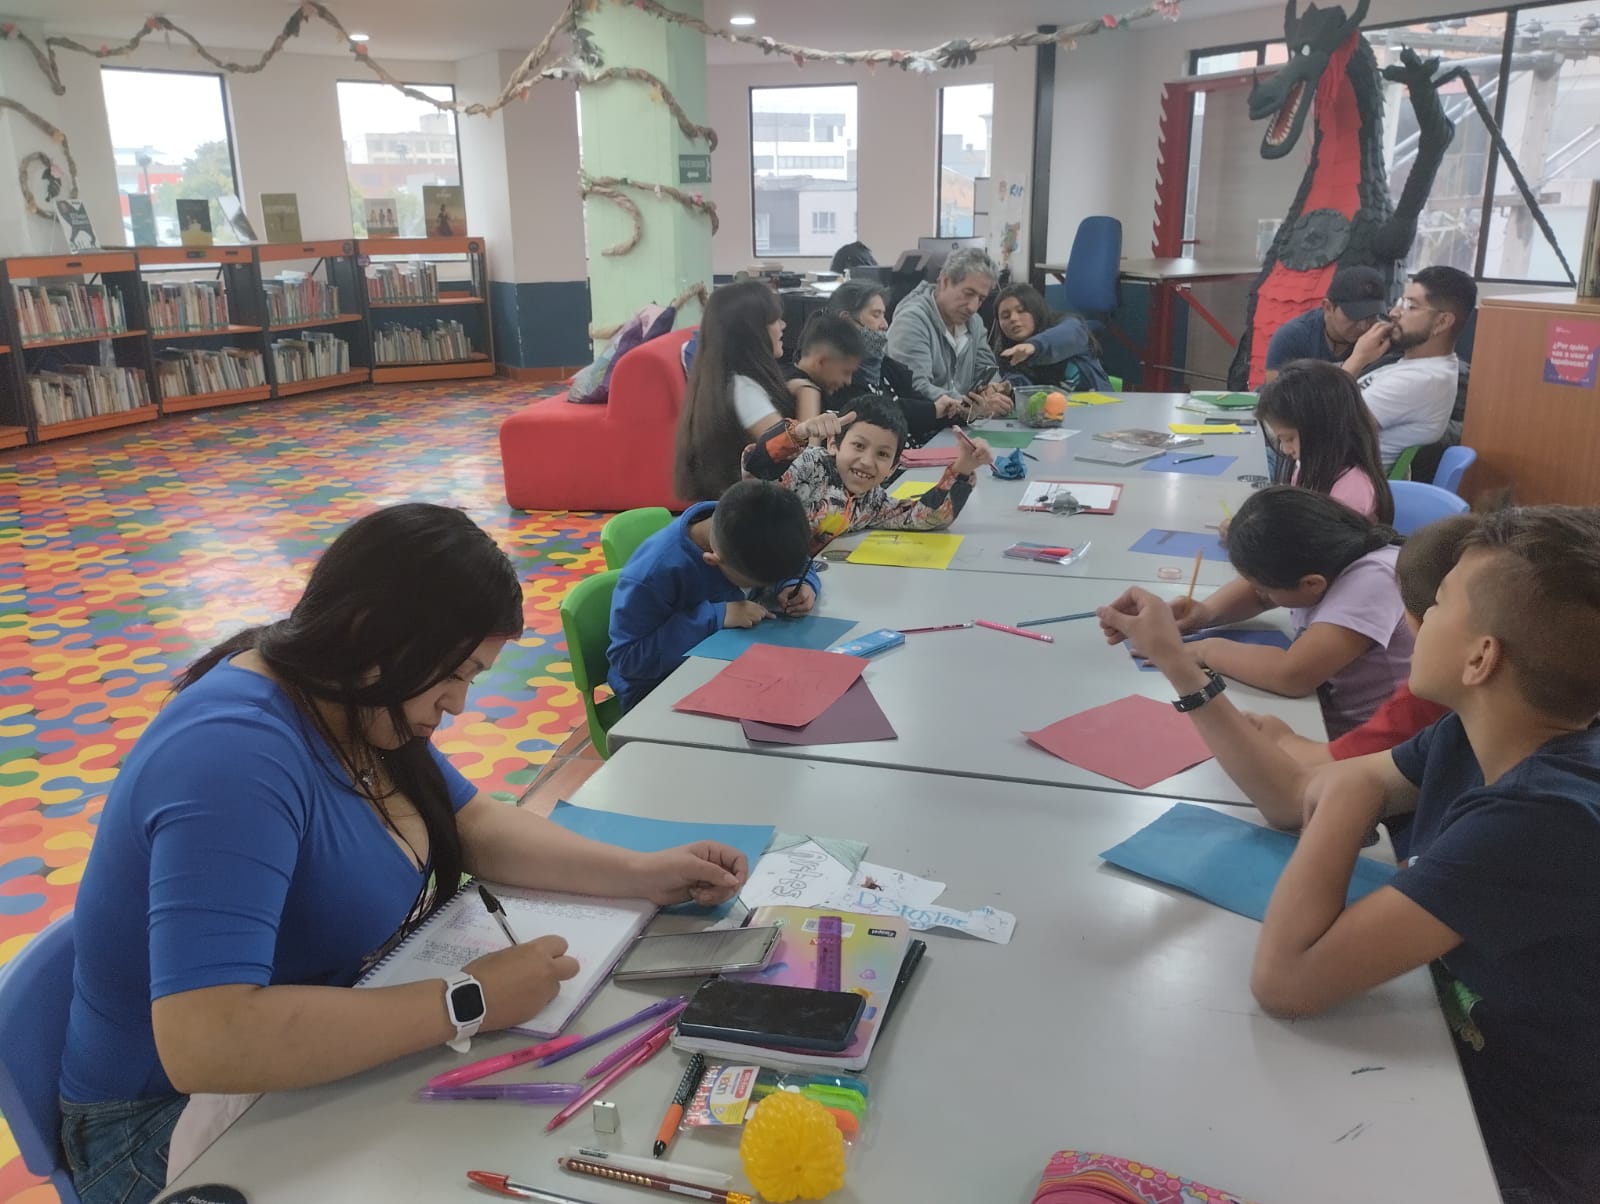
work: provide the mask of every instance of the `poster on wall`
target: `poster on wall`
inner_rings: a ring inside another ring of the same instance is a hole
[[[1600,321],[1552,320],[1548,325],[1546,358],[1543,377],[1544,383],[1589,389],[1595,386],[1597,379],[1597,366],[1600,362]]]
[[[84,204],[81,200],[58,199],[56,203],[58,218],[66,239],[69,253],[77,253],[97,249],[98,245],[90,219]]]
[[[302,242],[302,231],[296,193],[262,193],[260,197],[262,218],[267,241],[271,243]]]
[[[175,201],[177,222],[179,226],[181,243],[185,246],[212,246],[214,241],[209,199],[182,198]]]
[[[159,244],[159,238],[152,197],[147,193],[128,193],[126,199],[134,246],[155,246]]]
[[[365,205],[365,225],[368,238],[392,238],[399,236],[399,229],[396,200],[392,197],[366,198]]]
[[[459,185],[424,185],[422,189],[423,208],[428,236],[441,238],[462,236],[467,234],[463,190]]]

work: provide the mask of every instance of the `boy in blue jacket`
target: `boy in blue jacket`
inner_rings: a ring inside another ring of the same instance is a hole
[[[751,627],[773,616],[774,608],[791,617],[811,611],[821,587],[809,558],[810,526],[800,498],[774,483],[747,481],[732,485],[717,502],[699,502],[643,543],[621,571],[611,607],[608,682],[626,712],[678,667],[695,644],[724,627]]]

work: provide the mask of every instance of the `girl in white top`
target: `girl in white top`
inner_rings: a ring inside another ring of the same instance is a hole
[[[716,289],[707,303],[677,431],[673,489],[682,501],[713,500],[740,478],[743,449],[782,418],[804,420],[816,416],[819,405],[814,395],[800,402],[789,391],[779,365],[785,326],[779,296],[764,283],[749,280]]]

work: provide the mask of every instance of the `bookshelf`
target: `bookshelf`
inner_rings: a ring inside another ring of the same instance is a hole
[[[267,369],[274,397],[283,397],[371,381],[372,341],[366,318],[364,286],[356,259],[354,240],[326,240],[287,244],[265,244],[254,247],[261,283],[262,312],[267,344]]]
[[[496,372],[485,248],[482,238],[466,236],[457,238],[365,239],[358,242],[358,263],[362,270],[365,302],[373,349],[372,381],[380,384],[489,377]]]
[[[262,289],[254,246],[236,246],[140,248],[136,254],[145,291],[155,384],[162,413],[168,414],[269,399],[273,393],[266,369],[267,352]]]
[[[36,442],[153,421],[160,413],[154,392],[144,293],[135,256],[131,251],[102,251],[69,256],[12,257],[0,266],[9,367],[15,397],[6,403],[0,446],[16,446],[15,427],[25,424],[29,441]]]

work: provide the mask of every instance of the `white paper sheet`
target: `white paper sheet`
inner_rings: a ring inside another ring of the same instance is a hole
[[[1041,441],[1064,441],[1079,433],[1076,429],[1063,428],[1049,428],[1037,431],[1034,439]]]
[[[821,905],[833,892],[849,887],[852,875],[851,869],[832,856],[815,841],[809,839],[790,847],[765,853],[752,869],[746,884],[740,894],[740,900],[751,909],[768,905],[781,905],[807,907]]]
[[[1035,480],[1028,483],[1019,502],[1019,509],[1048,508],[1051,500],[1057,493],[1070,492],[1086,509],[1097,510],[1110,509],[1120,497],[1121,487],[1114,484],[1086,482]]]
[[[837,907],[843,911],[860,914],[901,916],[913,929],[947,928],[1002,945],[1009,943],[1016,923],[1015,915],[989,907],[966,912],[947,909],[937,904],[918,905],[891,898],[879,892],[859,887],[851,887],[837,893],[816,906]]]

